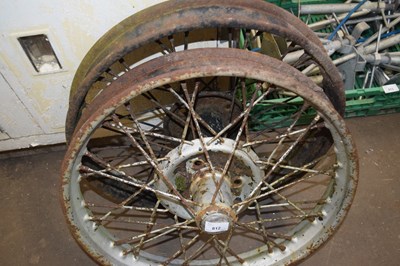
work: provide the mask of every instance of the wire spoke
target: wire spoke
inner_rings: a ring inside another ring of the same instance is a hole
[[[176,52],[174,41],[174,39],[173,35],[169,35],[168,38],[168,39],[171,49],[172,52]]]
[[[236,77],[231,77],[230,80],[230,90],[232,94],[232,98],[230,107],[229,118],[228,122],[232,122],[233,117],[236,104],[236,100],[235,96],[237,92],[238,88],[237,83],[239,79]],[[242,107],[245,108],[245,107],[246,106]]]
[[[255,195],[261,190],[261,187],[264,183],[272,191],[276,191],[276,192],[278,196],[280,195],[276,190],[275,188],[266,182],[271,175],[280,165],[290,153],[294,148],[307,134],[310,130],[312,126],[313,126],[320,120],[320,116],[316,115],[314,119],[312,121],[307,127],[305,131],[304,131],[298,136],[296,140],[284,153],[275,164],[262,179],[253,190],[249,195],[248,198],[252,198]],[[292,131],[291,130],[297,122],[299,115],[298,116],[291,125],[288,129],[288,132]],[[277,151],[277,146],[266,161],[270,162],[275,151]],[[239,212],[243,210],[244,206],[243,205],[239,208]],[[278,146],[282,143],[280,142],[276,145]]]
[[[296,174],[298,172],[303,172],[319,174],[326,175],[330,175],[330,172],[322,171],[320,171],[303,167],[298,167],[287,165],[280,164],[278,167],[281,168],[293,170],[296,170]],[[257,164],[265,165],[270,166],[276,166],[276,163],[269,162],[265,161],[256,161]],[[266,168],[264,165],[261,169]]]
[[[188,41],[189,33],[190,33],[189,31],[185,31],[184,34],[184,50],[188,50]]]
[[[167,47],[167,45],[166,45],[160,40],[156,40],[156,42],[162,49],[161,53],[164,55],[168,54],[173,52],[171,48]]]
[[[121,133],[129,132],[127,133],[131,134],[140,134],[139,130],[127,126],[111,123],[113,122],[106,122],[102,124],[113,129]],[[148,136],[161,139],[170,141],[180,143],[182,140],[177,138],[158,133],[146,131],[142,133],[146,136]],[[189,141],[185,140],[183,140],[184,144],[193,145],[193,143]]]
[[[271,246],[271,242],[269,240],[264,224],[261,223],[259,224],[258,225],[262,232],[262,236],[265,243],[267,244],[268,250],[269,253],[273,253],[272,252],[273,243]],[[259,204],[257,201],[255,202],[256,208],[257,219],[260,220],[261,218],[261,213]]]
[[[143,94],[143,96],[151,102],[155,104],[157,107],[161,108],[164,113],[168,115],[172,118],[173,118],[175,122],[178,122],[182,127],[185,123],[185,121],[180,117],[174,113],[172,112],[158,101],[150,92],[148,92]]]
[[[135,242],[139,239],[147,235],[154,235],[156,236],[146,239],[148,240],[143,241],[143,243],[147,243],[151,241],[153,241],[165,235],[167,235],[178,230],[180,228],[188,228],[192,230],[200,230],[196,227],[189,227],[187,226],[195,221],[193,220],[188,220],[177,224],[173,224],[165,227],[152,230],[142,234],[130,237],[125,239],[121,239],[114,242],[115,246],[116,245],[130,244]],[[129,249],[126,253],[132,252],[133,249]]]
[[[213,85],[211,84],[214,84],[218,78],[217,77],[213,77],[210,81],[206,82],[202,79],[199,79],[200,82],[204,85],[204,89],[207,89],[212,90],[211,86]]]
[[[329,168],[331,169],[326,169],[314,172],[309,168],[316,165],[323,160],[329,157],[331,155],[327,153],[328,154],[326,154],[315,159],[314,160],[299,167],[293,167],[289,170],[294,170],[275,180],[271,183],[272,186],[276,186],[274,185],[281,183],[279,182],[283,182],[294,175],[299,173],[302,172],[310,172],[314,173],[310,176],[315,176],[319,174],[331,176],[336,166],[337,165],[331,165],[333,166]],[[311,170],[309,171],[306,170]]]
[[[268,163],[272,161],[271,160],[273,157],[277,152],[282,145],[284,140],[288,137],[291,132],[298,122],[304,110],[308,108],[308,104],[304,104],[301,109],[300,111],[293,115],[295,116],[294,120],[289,127],[288,127],[286,136],[282,137],[274,149],[271,153],[267,160]],[[302,136],[304,135],[306,131],[303,131],[300,136]],[[282,159],[281,157],[281,161],[285,159],[284,158]],[[310,126],[312,124],[311,122]],[[311,126],[307,127],[308,128]],[[319,120],[319,117],[318,118]],[[308,133],[308,130],[307,131]]]
[[[113,213],[113,211],[121,209],[126,209],[127,205],[130,202],[141,193],[143,192],[144,188],[142,187],[137,191],[127,198],[122,202],[119,204],[114,208],[110,210],[110,211],[100,218],[100,221],[104,220],[108,217]],[[154,181],[154,180],[147,184],[147,186],[151,186]],[[157,207],[153,209],[153,211],[157,211]]]
[[[188,204],[189,201],[181,195],[170,181],[164,174],[161,170],[159,164],[158,166],[157,158],[154,153],[147,140],[143,131],[137,121],[135,116],[130,107],[128,111],[129,111],[134,123],[138,130],[144,143],[150,154],[147,153],[131,134],[122,128],[124,132],[132,142],[141,152],[145,157],[148,162],[152,165],[158,175],[172,192],[177,196],[180,202],[187,210],[190,214],[194,216],[194,212],[192,208]],[[118,125],[122,127],[121,121],[113,114],[113,119]]]
[[[149,219],[149,224],[148,222],[147,227],[143,237],[140,238],[140,243],[135,247],[135,251],[133,252],[135,256],[138,256],[139,252],[148,236],[150,231],[152,230],[154,223],[156,219],[157,209],[160,203],[160,200],[158,200],[152,213]]]
[[[79,169],[81,171],[90,173],[94,174],[122,183],[133,186],[133,187],[142,188],[149,191],[154,193],[157,195],[165,197],[169,199],[169,200],[181,202],[181,198],[176,195],[171,194],[163,191],[157,190],[147,185],[142,183],[138,183],[134,181],[136,179],[130,180],[129,180],[109,174],[96,170],[90,168],[86,166],[80,166]],[[192,201],[186,200],[185,204],[197,205],[199,205]]]
[[[274,252],[272,250],[273,247],[277,247],[282,251],[283,251],[287,248],[283,245],[279,244],[274,241],[271,237],[278,238],[282,238],[287,240],[291,240],[292,238],[288,236],[280,235],[279,236],[275,234],[269,233],[264,230],[262,230],[259,228],[254,227],[248,224],[244,223],[237,222],[236,224],[239,226],[244,228],[258,235],[261,234],[265,240],[264,240],[267,245],[268,251],[270,253]],[[264,227],[263,222],[259,222],[260,223],[256,223],[260,228]],[[261,221],[261,219],[256,220]]]
[[[247,49],[249,46],[251,41],[250,40],[250,36],[251,30],[247,29],[246,29],[244,34],[245,36],[244,35],[245,41],[244,39],[243,49]]]
[[[215,250],[217,251],[220,257],[220,259],[218,263],[217,262],[217,266],[221,266],[222,264],[222,260],[224,260],[226,265],[229,266],[230,264],[228,260],[224,254],[223,254],[221,249],[220,246],[221,245],[214,245]],[[215,240],[214,241],[215,243]]]
[[[277,191],[275,191],[274,194],[275,194],[279,197],[285,201],[290,205],[293,207],[302,214],[304,215],[307,213],[303,210],[296,204],[290,200],[288,198]],[[270,190],[274,190],[276,189],[265,181],[264,183]]]
[[[181,248],[181,250],[183,250],[184,259],[186,260],[187,256],[186,251],[186,249],[184,249],[184,240],[183,236],[182,231],[181,229],[178,230],[179,236],[179,240]],[[178,218],[178,216],[176,215],[174,215],[174,219],[176,224],[179,223]]]
[[[230,265],[227,258],[226,257],[226,253],[229,247],[229,244],[231,240],[233,235],[234,227],[232,227],[229,231],[228,235],[225,241],[226,242],[221,243],[223,247],[222,250],[219,251],[221,252],[220,255],[221,255],[220,260],[218,264],[220,265],[222,263],[222,259],[224,259],[228,266],[229,265]]]
[[[243,81],[241,82],[242,96],[242,106],[243,110],[245,110],[247,105],[247,90],[246,86],[245,81]],[[249,133],[247,121],[249,113],[245,116],[245,118],[246,122],[244,128],[245,126],[245,131],[246,143],[250,142],[249,141]],[[257,84],[257,86],[256,90],[253,95],[253,98],[260,89],[261,85],[259,84]],[[253,99],[252,100],[253,102]],[[247,116],[247,119],[246,117]]]
[[[192,113],[188,112],[184,127],[181,138],[181,142],[178,151],[179,154],[183,154],[182,153],[183,144],[185,143],[185,141],[188,130],[190,124],[192,124],[191,121],[191,114]],[[194,137],[195,134],[195,131],[193,127],[192,129],[192,133]]]
[[[167,265],[173,260],[178,257],[183,253],[187,251],[186,250],[196,243],[200,237],[200,234],[197,235],[191,239],[188,243],[183,246],[182,245],[180,250],[179,250],[169,258],[161,264],[163,265]]]
[[[226,175],[234,157],[236,151],[238,147],[240,138],[247,123],[248,118],[251,110],[254,104],[257,94],[260,89],[261,86],[257,86],[256,90],[253,94],[249,107],[247,109],[240,127],[235,140],[233,148],[225,165],[222,173],[222,177]],[[221,187],[225,179],[221,178],[218,182],[216,188],[216,190],[213,195],[212,202],[213,203],[215,203],[216,198]]]
[[[138,183],[142,183],[142,182],[135,178],[126,174],[126,173],[115,167],[111,165],[98,155],[95,154],[88,151],[88,152],[85,153],[85,156],[89,157],[91,159],[100,166],[104,168],[104,169],[100,171],[106,172],[110,171],[114,171],[119,174],[130,179],[131,180]]]
[[[215,140],[220,138],[223,135],[229,130],[235,126],[247,113],[251,111],[252,106],[249,106],[230,123],[224,128],[220,131],[211,139],[207,142],[208,145],[215,141]],[[270,90],[268,90],[265,92],[254,101],[253,106],[259,103],[264,97],[270,93]]]
[[[259,205],[259,207],[257,207],[261,210],[262,209],[274,208],[279,207],[286,207],[290,205],[291,204],[285,203],[274,203],[276,204]],[[299,205],[302,204],[325,204],[326,202],[326,200],[319,200],[313,201],[309,200],[311,201],[302,201],[294,202]],[[249,206],[248,209],[251,210],[256,210],[256,207]]]
[[[293,143],[284,153],[271,168],[269,172],[267,173],[263,179],[263,181],[267,180],[268,178],[272,173],[272,172],[276,170],[280,165],[287,157],[294,148],[307,134],[311,129],[314,124],[317,123],[320,118],[318,114],[306,129],[306,130],[301,133]],[[281,141],[279,142],[274,150],[268,158],[267,161],[269,164],[271,161],[273,156],[277,151],[278,146],[281,146],[284,139],[285,138],[281,138],[282,142]],[[299,115],[289,128],[288,131],[289,133],[291,130],[297,122],[298,118],[299,120]]]
[[[241,202],[237,203],[233,205],[233,208],[243,208],[244,205],[248,205],[253,202],[257,200],[260,200],[269,196],[272,194],[293,186],[300,183],[308,180],[316,176],[318,174],[311,174],[301,178],[289,183],[282,186],[276,187],[278,188],[271,189],[267,187],[261,190],[265,190],[269,189],[268,191],[262,194],[253,197],[249,197],[245,200]],[[275,182],[271,184],[274,184],[279,182]],[[284,203],[288,205],[290,204],[288,203]]]
[[[229,48],[234,48],[233,45],[233,30],[232,28],[228,28],[228,40]]]
[[[151,212],[155,209],[153,208],[141,207],[125,205],[125,204],[112,205],[98,204],[88,202],[84,204],[86,205],[84,206],[92,207],[97,208],[95,207],[101,208],[120,209],[124,209],[140,211]],[[157,212],[162,213],[167,213],[170,211],[167,209],[156,209]]]
[[[260,144],[269,143],[276,143],[276,141],[281,141],[279,140],[284,139],[283,142],[284,143],[287,138],[295,135],[300,134],[307,130],[307,128],[303,128],[303,129],[296,130],[273,137],[274,138],[263,136],[263,139],[259,140],[250,141],[242,145],[242,147],[247,147],[256,145]],[[311,127],[311,129],[316,129],[320,127],[319,125],[314,125],[316,126]],[[261,133],[257,133],[258,135]]]
[[[215,240],[216,236],[214,235],[213,235],[205,242],[195,251],[188,257],[190,258],[185,259],[185,261],[181,264],[184,265],[189,265],[189,262],[196,258],[197,256],[201,254],[210,243],[214,240]]]
[[[185,89],[181,86],[185,94],[185,98],[187,98],[187,101],[184,100],[173,88],[169,87],[169,91],[175,96],[176,96],[179,101],[184,105],[191,114],[193,121],[198,123],[202,125],[210,133],[215,136],[217,133],[194,109],[194,101],[193,103],[192,110],[189,109],[191,109],[190,105],[189,107],[190,97],[186,87],[186,83],[181,83],[181,85],[185,86]],[[199,84],[197,80],[196,83],[195,88],[197,93],[195,94],[198,94],[199,86]],[[196,132],[200,133],[199,132],[199,131],[196,127]],[[223,141],[222,139],[219,140]],[[186,88],[186,92],[185,91]]]
[[[119,59],[118,61],[123,67],[125,72],[126,72],[130,71],[130,67],[129,66],[123,58]]]
[[[226,251],[232,255],[242,264],[246,263],[245,262],[241,257],[230,248],[228,247],[230,246],[225,246],[225,243],[219,239],[215,239],[214,242],[219,245],[223,247],[226,247]]]
[[[188,107],[195,125],[196,131],[199,137],[202,148],[202,151],[210,168],[214,173],[214,168],[204,140],[204,138],[200,127],[198,118],[195,114],[194,108],[194,104],[196,99],[197,91],[198,93],[199,84],[197,81],[196,83],[193,94],[192,98],[190,101],[190,96],[185,83],[181,83],[181,87],[184,92],[187,102]]]
[[[323,217],[323,214],[319,212],[320,213],[311,214],[297,215],[280,217],[272,218],[266,218],[248,222],[242,224],[245,225],[252,225],[262,223],[274,222],[279,221],[283,221],[295,219],[300,219],[305,220],[303,219],[308,219],[312,218],[312,219],[320,217]]]
[[[149,165],[149,162],[147,161],[138,161],[138,162],[126,164],[115,166],[115,168],[119,170],[120,169],[134,167],[138,166]],[[168,160],[167,156],[162,158],[158,158],[157,160],[158,162],[162,162]]]

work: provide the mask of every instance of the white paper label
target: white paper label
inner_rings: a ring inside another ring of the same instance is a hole
[[[389,93],[398,92],[399,90],[398,86],[395,84],[388,84],[390,85],[386,85],[382,86],[383,89],[385,93]]]
[[[229,227],[229,223],[227,222],[210,222],[206,221],[205,224],[205,231],[208,232],[212,233],[213,232],[221,232],[228,231]]]

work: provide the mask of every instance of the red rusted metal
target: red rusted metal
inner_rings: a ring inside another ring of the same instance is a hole
[[[207,0],[174,0],[160,4],[129,17],[113,28],[99,40],[87,54],[78,69],[71,88],[70,103],[66,124],[66,131],[67,141],[69,141],[75,128],[82,109],[86,107],[85,98],[88,92],[101,75],[115,63],[128,53],[154,42],[164,37],[173,35],[179,32],[185,32],[205,28],[238,28],[253,29],[271,33],[290,40],[304,48],[306,52],[319,66],[324,77],[323,86],[325,92],[338,111],[343,115],[345,102],[342,82],[339,73],[327,55],[319,40],[309,28],[297,18],[288,12],[272,4],[259,0],[248,1],[234,0],[211,1]]]
[[[238,76],[265,81],[287,89],[306,99],[321,112],[324,117],[343,137],[341,141],[345,143],[349,148],[347,156],[351,161],[350,174],[352,181],[349,185],[348,197],[343,204],[343,213],[349,208],[357,182],[358,172],[357,157],[354,146],[342,119],[321,89],[308,78],[295,69],[278,60],[248,51],[228,49],[202,49],[200,50],[191,50],[180,53],[173,53],[146,63],[134,69],[114,82],[89,105],[79,121],[77,128],[72,138],[62,166],[63,180],[63,186],[65,190],[69,182],[70,175],[76,162],[78,154],[88,140],[94,128],[99,127],[103,119],[113,113],[115,109],[139,94],[154,88],[177,81],[206,76]],[[74,223],[69,204],[70,198],[64,197],[63,201],[64,211],[68,218],[72,232],[84,249],[99,262],[106,263],[102,256],[91,249],[90,244],[82,237]],[[331,235],[333,230],[328,229],[321,241],[311,244],[307,251],[297,256],[294,260],[298,260],[315,250],[327,238]],[[336,228],[341,222],[344,216],[340,216],[334,226]]]

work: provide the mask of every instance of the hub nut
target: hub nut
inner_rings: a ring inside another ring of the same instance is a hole
[[[228,231],[231,227],[233,222],[236,218],[236,214],[231,208],[233,201],[233,196],[231,190],[231,185],[228,176],[222,176],[222,171],[217,170],[213,173],[210,169],[206,168],[198,171],[193,177],[190,189],[193,200],[201,204],[196,210],[196,221],[199,227],[205,232],[211,234],[219,234]],[[221,181],[223,182],[217,194],[215,196],[215,202],[212,201],[216,190],[216,185]]]
[[[221,206],[214,205],[210,205],[204,209],[199,212],[196,217],[196,221],[199,227],[205,232],[209,234],[218,234],[223,233],[227,231],[231,228],[233,224],[236,219],[235,213],[229,208],[225,208]]]

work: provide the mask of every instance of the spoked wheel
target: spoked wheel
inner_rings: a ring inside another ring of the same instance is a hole
[[[288,51],[304,49],[304,55],[291,65],[301,71],[313,64],[319,67],[322,75],[322,87],[339,114],[344,114],[345,101],[342,82],[339,73],[326,53],[319,40],[309,28],[296,17],[275,5],[259,0],[248,1],[234,0],[211,1],[205,0],[172,0],[157,5],[129,17],[114,27],[95,44],[85,57],[77,71],[71,88],[70,101],[66,125],[66,136],[69,141],[76,127],[77,121],[88,104],[106,88],[135,67],[152,58],[179,51],[205,47],[226,48],[236,48],[257,51],[265,55],[279,58],[284,60]]]
[[[343,219],[353,197],[358,173],[355,149],[343,120],[321,90],[311,80],[283,62],[248,51],[229,49],[198,49],[171,54],[155,59],[135,68],[115,81],[88,106],[70,143],[63,165],[63,201],[66,214],[74,235],[85,250],[100,263],[126,265],[278,265],[291,263],[305,257],[325,241]],[[294,165],[290,162],[305,150],[320,131],[328,132],[334,144],[326,153],[303,165]],[[129,194],[123,200],[112,196],[90,183],[105,179],[121,184]],[[272,95],[277,92],[291,96],[284,102],[278,101]],[[282,117],[273,113],[283,106],[292,114]],[[260,119],[261,107],[270,110],[268,119]],[[210,104],[204,109],[204,100]]]

